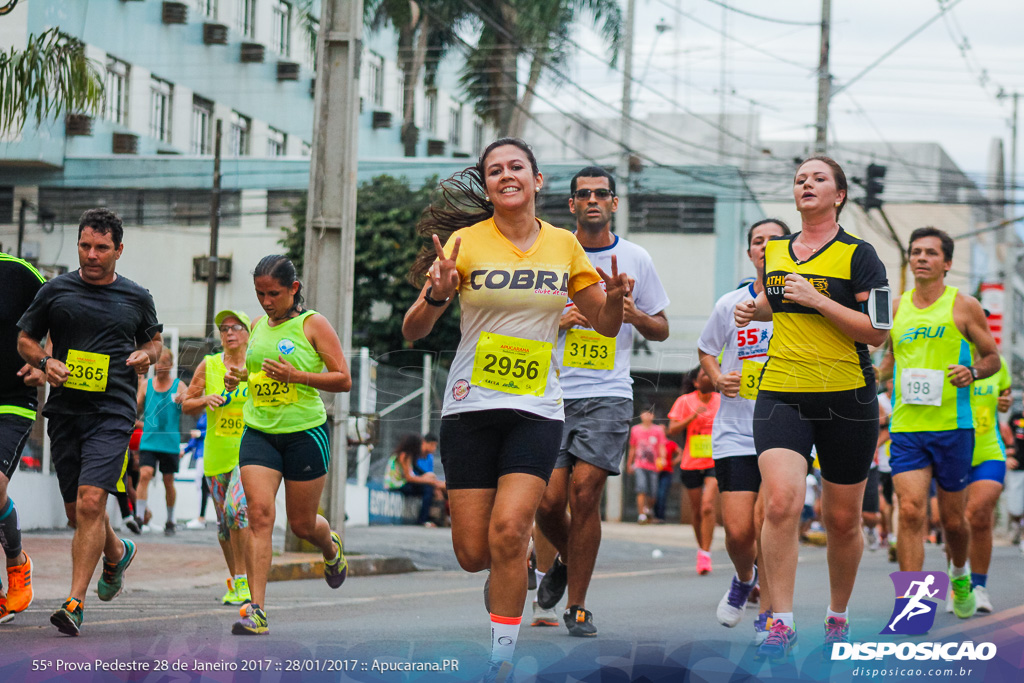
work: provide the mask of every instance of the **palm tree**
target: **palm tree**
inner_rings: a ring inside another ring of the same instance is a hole
[[[611,62],[616,59],[621,38],[622,24],[621,8],[615,0],[494,0],[486,4],[481,0],[462,0],[473,13],[479,37],[476,47],[469,47],[461,76],[461,82],[480,116],[494,124],[500,134],[522,136],[534,94],[541,77],[546,73],[556,76],[570,55],[568,48],[573,22],[579,16],[589,16],[611,49]],[[530,72],[521,96],[518,87],[518,59],[522,54],[530,57]]]
[[[83,43],[76,38],[62,32],[57,28],[51,28],[38,35],[29,35],[25,49],[0,52],[0,133],[9,135],[20,133],[30,116],[38,124],[64,111],[97,113],[103,102],[103,76],[97,65],[86,57]]]

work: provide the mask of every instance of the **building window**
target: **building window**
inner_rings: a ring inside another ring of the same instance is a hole
[[[450,108],[449,123],[449,142],[453,150],[461,147],[462,113],[462,105]]]
[[[198,96],[193,96],[192,125],[190,152],[196,155],[206,155],[212,152],[212,142],[213,102]]]
[[[171,139],[171,106],[173,86],[168,82],[155,77],[151,77],[151,105],[150,132],[151,136],[162,142],[169,143]]]
[[[300,152],[301,156],[306,158],[311,157],[311,145],[308,143],[302,140]]]
[[[371,106],[377,109],[383,108],[384,102],[384,62],[383,57],[369,50],[366,57],[367,67],[367,99]]]
[[[286,152],[287,136],[284,132],[268,126],[267,149],[267,157],[280,157],[285,156]]]
[[[127,125],[128,113],[128,88],[130,67],[127,63],[112,57],[108,57],[106,68],[104,117],[117,124]]]
[[[437,90],[431,90],[426,93],[425,102],[425,128],[430,132],[436,132],[437,128]]]
[[[319,21],[310,17],[304,32],[305,34],[306,49],[304,55],[304,65],[311,70],[315,72],[317,67],[317,47],[319,28]]]
[[[478,155],[482,152],[484,145],[484,127],[483,122],[478,119],[474,121],[473,128],[473,153]]]
[[[217,10],[218,0],[196,0],[197,8],[202,15],[212,20],[216,20],[217,16]]]
[[[238,0],[237,28],[246,39],[254,39],[255,35],[255,22],[256,0]]]
[[[251,120],[247,117],[233,111],[231,115],[231,156],[246,156],[250,154]]]
[[[715,230],[715,197],[704,196],[653,195],[633,194],[630,198],[630,231],[640,232],[713,234]]]
[[[290,53],[291,26],[292,10],[290,3],[280,0],[274,0],[273,10],[272,48],[283,56],[287,57]]]

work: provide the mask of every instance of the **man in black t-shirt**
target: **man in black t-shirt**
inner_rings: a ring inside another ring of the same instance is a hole
[[[32,562],[21,546],[20,520],[13,500],[8,497],[8,484],[17,469],[37,412],[37,387],[43,383],[43,372],[23,362],[17,351],[18,322],[45,281],[35,268],[26,261],[0,253],[0,282],[4,283],[3,295],[0,299],[0,541],[6,557],[8,588],[6,595],[0,585],[0,624],[8,621],[31,604],[33,596],[31,581]]]
[[[1018,410],[1010,414],[1009,425],[1013,436],[1014,444],[1007,451],[1007,469],[1004,484],[1004,493],[1009,519],[1009,523],[1013,534],[1012,539],[1013,544],[1020,544],[1024,527],[1024,467],[1022,463],[1024,459],[1024,412]]]
[[[47,417],[52,456],[66,510],[76,529],[72,553],[73,572],[70,596],[50,620],[63,633],[77,636],[83,619],[82,607],[90,578],[103,551],[103,572],[96,589],[100,600],[107,601],[117,596],[123,587],[123,574],[135,556],[135,544],[130,540],[117,538],[106,515],[106,495],[123,490],[122,476],[137,412],[136,400],[137,376],[146,374],[162,348],[161,330],[150,293],[139,285],[115,273],[115,266],[123,251],[121,219],[106,208],[85,211],[80,222],[78,244],[80,268],[52,280],[42,287],[17,325],[21,328],[17,349],[26,362],[43,370],[52,389],[42,413]],[[39,342],[48,334],[53,351],[44,351]]]

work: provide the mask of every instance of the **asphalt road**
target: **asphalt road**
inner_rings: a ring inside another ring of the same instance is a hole
[[[345,543],[350,550],[411,556],[424,571],[407,574],[351,578],[336,592],[319,579],[271,583],[268,595],[269,636],[240,638],[229,634],[237,609],[217,604],[223,586],[184,586],[179,577],[165,577],[175,588],[162,591],[160,571],[129,577],[125,593],[111,603],[88,600],[82,636],[62,637],[47,621],[55,601],[39,599],[13,622],[0,626],[0,681],[388,681],[477,680],[488,655],[489,633],[481,592],[484,577],[457,570],[447,529],[373,528],[350,529]],[[795,610],[801,640],[799,653],[790,664],[769,666],[752,661],[752,610],[735,630],[720,626],[714,611],[732,576],[719,538],[714,550],[715,570],[708,576],[697,576],[690,528],[608,525],[588,603],[600,632],[596,639],[570,638],[563,627],[534,628],[524,619],[516,656],[516,681],[701,681],[730,683],[748,680],[915,680],[938,671],[933,680],[1004,681],[1024,680],[1024,555],[1006,543],[996,546],[988,585],[997,612],[963,621],[941,611],[928,635],[898,638],[902,641],[994,641],[999,653],[991,662],[910,662],[911,668],[886,675],[858,675],[861,665],[894,669],[908,665],[894,657],[880,662],[832,662],[822,658],[823,621],[827,598],[825,548],[801,547]],[[878,634],[888,621],[895,599],[889,573],[898,569],[881,552],[865,554],[851,605],[853,641],[894,640]],[[945,565],[938,547],[928,546],[926,568],[938,569]],[[448,671],[393,671],[387,667],[442,666],[447,659]],[[148,554],[162,553],[160,537],[144,538]],[[98,670],[99,664],[121,667],[122,671]],[[206,536],[195,536],[197,545],[210,544]]]

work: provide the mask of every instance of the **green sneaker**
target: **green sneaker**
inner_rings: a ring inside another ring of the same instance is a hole
[[[953,595],[953,610],[957,617],[964,619],[968,618],[974,615],[976,610],[976,597],[972,589],[970,573],[963,576],[955,577],[950,576],[950,582]]]
[[[240,613],[241,618],[233,625],[231,633],[235,635],[264,635],[269,633],[267,618],[265,612],[260,606],[250,602],[241,608]]]
[[[62,607],[53,613],[50,618],[50,621],[60,632],[70,636],[78,636],[84,619],[84,613],[81,602],[74,598],[70,598],[63,603]]]
[[[239,604],[251,603],[251,595],[248,583],[247,578],[239,578],[234,581],[234,585],[236,597],[239,601]]]
[[[222,599],[222,604],[227,605],[239,605],[243,603],[238,599],[236,589],[232,578],[227,578],[226,581],[228,588]]]
[[[128,539],[120,539],[124,546],[124,552],[121,560],[113,564],[104,559],[102,573],[97,585],[97,593],[100,601],[110,601],[119,595],[123,589],[123,580],[124,574],[136,555],[136,546],[134,542]]]
[[[348,567],[344,552],[343,545],[337,532],[332,531],[331,536],[338,548],[338,552],[334,560],[330,561],[325,561],[324,576],[327,583],[333,589],[340,587],[347,577],[347,571]]]

